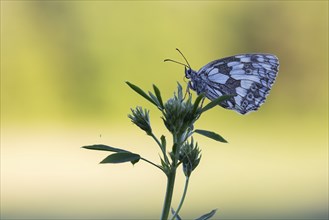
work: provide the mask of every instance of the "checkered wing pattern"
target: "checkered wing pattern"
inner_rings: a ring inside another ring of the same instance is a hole
[[[220,105],[225,108],[234,110],[242,114],[245,114],[251,111],[255,111],[265,102],[266,98],[270,91],[278,73],[279,62],[277,57],[275,55],[267,54],[241,54],[213,61],[203,67],[197,72],[192,70],[190,77],[191,83],[190,88],[194,90],[199,94],[204,93],[209,100],[214,100],[220,96],[230,94],[235,96],[230,99],[221,103]]]

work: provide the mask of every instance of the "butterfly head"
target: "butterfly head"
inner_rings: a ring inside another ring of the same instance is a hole
[[[185,67],[185,76],[188,80],[189,79],[191,78],[192,70],[191,68],[187,67]]]

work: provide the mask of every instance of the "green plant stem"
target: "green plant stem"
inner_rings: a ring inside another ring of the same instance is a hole
[[[178,159],[179,151],[180,145],[179,147],[178,141],[179,139],[177,134],[173,134],[173,144],[174,142],[173,149],[174,156],[172,159],[172,163],[170,167],[170,171],[171,172],[167,173],[167,185],[166,192],[163,209],[161,217],[161,220],[167,220],[169,216],[171,205],[173,194],[175,182],[176,172],[178,165]],[[175,152],[174,150],[175,147]]]
[[[166,153],[165,150],[160,142],[157,138],[152,132],[150,135],[156,142],[159,146],[163,154],[164,158],[167,163],[169,163],[169,161]]]
[[[176,167],[173,167],[171,171],[167,176],[167,185],[166,192],[163,209],[161,217],[161,220],[166,220],[168,219],[171,205],[172,198],[173,196],[174,186],[176,174]]]
[[[171,220],[174,220],[177,215],[178,217],[178,214],[184,202],[188,187],[189,181],[189,177],[186,177],[185,183],[184,190],[181,200],[177,208],[177,209],[174,214]]]
[[[165,171],[161,168],[163,167],[161,167],[158,165],[157,165],[154,163],[142,157],[140,159],[158,168],[162,171],[164,172]]]

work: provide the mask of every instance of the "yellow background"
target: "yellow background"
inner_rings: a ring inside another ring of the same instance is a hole
[[[151,109],[151,119],[155,132],[159,137],[163,132],[170,139],[163,126],[157,110],[150,104],[131,90],[124,82],[129,81],[149,91],[154,83],[161,89],[164,100],[171,97],[178,81],[185,86],[183,67],[172,63],[162,63],[168,57],[182,62],[182,58],[175,50],[176,46],[181,49],[195,70],[215,59],[241,53],[263,52],[278,55],[280,62],[279,75],[265,104],[256,112],[243,116],[219,107],[211,110],[198,121],[196,128],[211,130],[219,133],[228,140],[230,144],[223,144],[195,135],[203,154],[200,165],[192,175],[190,186],[181,214],[183,218],[195,218],[217,207],[216,218],[244,218],[307,217],[318,218],[328,216],[328,1],[207,1],[203,2],[143,1],[1,1],[1,218],[131,218],[150,219],[159,218],[165,193],[165,176],[156,169],[142,162],[137,164],[103,165],[97,163],[109,154],[105,152],[87,151],[80,146],[101,143],[133,151],[153,161],[158,161],[158,148],[152,140],[130,122],[127,116],[130,108],[140,105]],[[183,187],[183,175],[179,173],[172,207],[177,207]]]

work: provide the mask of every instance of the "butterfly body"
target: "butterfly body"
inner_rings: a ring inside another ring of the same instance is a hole
[[[275,55],[267,54],[242,54],[224,58],[210,62],[199,70],[195,71],[188,67],[185,68],[185,75],[189,80],[188,87],[198,93],[196,94],[204,94],[208,99],[213,100],[223,95],[233,95],[229,100],[223,101],[220,105],[225,108],[235,110],[241,114],[245,114],[251,111],[255,111],[265,102],[266,98],[269,93],[276,78],[278,71],[279,63],[278,59]]]

